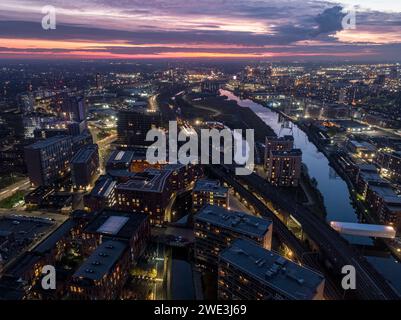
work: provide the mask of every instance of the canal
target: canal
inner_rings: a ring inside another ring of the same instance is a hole
[[[353,205],[349,190],[346,183],[336,172],[330,165],[329,161],[323,153],[321,153],[313,143],[309,141],[308,136],[298,127],[294,123],[287,121],[283,121],[282,116],[274,111],[248,99],[243,100],[229,91],[225,90],[220,90],[220,95],[237,102],[239,106],[248,107],[266,123],[278,136],[291,135],[294,137],[294,141],[295,147],[301,149],[303,153],[303,163],[307,166],[310,177],[315,179],[317,183],[317,187],[323,196],[327,214],[326,221],[359,222],[358,214]],[[386,279],[390,281],[397,290],[401,293],[401,265],[386,249],[382,249],[383,254],[372,256],[366,253],[366,257],[369,261]],[[371,246],[375,245],[373,239],[367,238],[343,236],[353,245]]]

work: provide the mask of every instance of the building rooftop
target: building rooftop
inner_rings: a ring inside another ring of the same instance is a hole
[[[365,171],[361,171],[360,173],[360,177],[366,182],[382,183],[386,183],[383,179],[377,172]]]
[[[67,219],[66,221],[53,232],[44,240],[35,247],[32,251],[36,253],[42,254],[47,252],[53,249],[57,243],[59,241],[68,235],[73,227],[77,224],[76,223],[75,221],[71,219]]]
[[[272,222],[268,220],[250,215],[242,212],[231,211],[219,206],[207,205],[200,210],[198,214],[195,215],[195,220],[199,220],[205,222],[215,225],[244,234],[252,236],[263,237],[269,230],[272,224]]]
[[[112,152],[107,161],[106,167],[112,166],[110,167],[119,166],[128,167],[131,163],[134,157],[134,152],[132,151],[128,151],[116,150]]]
[[[147,149],[145,148],[141,148],[137,147],[139,148],[134,148],[134,150],[114,150],[110,155],[107,161],[106,167],[109,168],[129,168],[129,165],[135,160],[144,160],[146,159],[146,155]]]
[[[387,184],[379,185],[373,184],[369,186],[369,190],[370,189],[380,196],[386,203],[394,205],[401,205],[401,196],[397,195],[397,194],[394,189]]]
[[[106,176],[101,176],[96,182],[94,187],[91,192],[90,195],[94,197],[98,197],[102,198],[104,197],[108,197],[113,190],[117,182],[110,178]]]
[[[218,195],[225,196],[227,196],[228,192],[228,188],[225,187],[220,185],[219,181],[215,180],[199,179],[196,183],[194,188],[193,191],[198,192],[213,192]]]
[[[79,150],[72,159],[71,162],[73,164],[84,164],[88,162],[92,157],[95,152],[97,152],[98,148],[98,146],[94,144],[83,147]]]
[[[107,236],[123,239],[130,239],[134,235],[136,231],[148,218],[146,214],[126,212],[121,211],[109,210],[104,210],[89,223],[85,229],[85,233],[97,233],[102,235]]]
[[[273,151],[271,152],[272,156],[302,156],[302,151],[299,149],[293,149],[289,151]]]
[[[369,172],[376,173],[378,172],[377,167],[373,164],[362,162],[364,163],[361,163],[357,164],[357,166],[361,172]]]
[[[362,148],[371,151],[375,151],[376,149],[373,145],[369,143],[364,141],[365,142],[360,142],[353,140],[348,141],[357,148]]]
[[[116,188],[118,190],[128,190],[139,191],[160,193],[164,191],[165,184],[172,172],[171,170],[162,170],[146,169],[145,171],[140,173],[136,173],[131,176],[130,180],[125,183],[118,184]]]
[[[142,106],[138,105],[140,106],[129,106],[129,107],[119,111],[121,113],[135,113],[143,115],[150,115],[148,116],[158,115],[160,114],[157,110],[151,109],[146,106]]]
[[[38,198],[41,199],[43,199],[54,193],[55,193],[55,188],[51,187],[43,186],[39,186],[32,191],[28,193],[25,197],[25,201]]]
[[[1,256],[2,254],[3,261],[7,262],[18,256],[26,250],[27,250],[29,246],[33,246],[41,240],[51,231],[55,224],[56,223],[48,219],[32,217],[27,217],[12,215],[0,217],[0,230],[3,234],[7,234],[13,237],[14,241],[2,245]]]
[[[128,245],[125,242],[109,240],[102,243],[99,246],[79,268],[74,274],[73,278],[89,279],[95,281],[101,280],[103,276],[109,273],[122,256]]]
[[[267,137],[266,136],[266,141],[294,141],[294,137],[291,135],[286,135],[282,137],[271,136]]]
[[[26,147],[28,149],[40,149],[48,147],[54,144],[58,143],[62,141],[71,140],[71,137],[62,135],[58,135],[60,136],[55,136],[47,139],[38,141],[33,144]]]
[[[221,253],[219,257],[222,261],[226,261],[242,271],[256,279],[261,283],[293,299],[302,300],[306,300],[313,299],[317,291],[318,286],[324,281],[324,277],[320,274],[310,269],[301,266],[293,262],[288,260],[273,252],[265,249],[250,241],[238,239],[228,248]]]

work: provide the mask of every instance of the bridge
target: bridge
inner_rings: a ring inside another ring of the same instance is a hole
[[[223,180],[232,187],[243,197],[263,216],[272,219],[274,225],[273,230],[280,239],[290,247],[299,258],[301,262],[324,273],[324,269],[319,262],[308,253],[309,249],[302,243],[272,211],[267,208],[260,198],[267,200],[280,210],[292,215],[301,225],[303,230],[314,243],[319,246],[319,253],[329,261],[337,275],[341,275],[342,266],[349,265],[355,266],[357,280],[356,298],[364,300],[397,300],[401,298],[394,288],[370,265],[368,261],[322,219],[318,217],[306,208],[296,203],[294,199],[288,195],[281,193],[261,177],[255,174],[247,176],[235,176],[232,165],[208,166],[212,174]],[[330,280],[330,275],[326,271],[328,295],[333,297],[338,294],[338,286]]]

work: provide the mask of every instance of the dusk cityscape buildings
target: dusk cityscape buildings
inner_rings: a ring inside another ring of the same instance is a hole
[[[57,29],[43,29],[40,1],[28,0],[19,6],[8,0],[0,2],[0,52],[0,300],[24,300],[81,301],[102,300],[211,301],[215,304],[259,300],[399,300],[401,296],[401,6],[391,1],[381,1],[380,7],[368,1],[258,1],[254,0],[212,1],[128,1],[112,4],[105,1],[54,1]],[[357,12],[355,29],[343,24],[355,7]]]

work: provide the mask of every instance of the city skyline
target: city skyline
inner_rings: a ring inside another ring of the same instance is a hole
[[[0,59],[210,59],[250,59],[284,61],[396,61],[401,48],[401,5],[389,1],[333,0],[302,2],[298,0],[268,1],[221,0],[217,1],[168,1],[152,0],[145,3],[133,0],[110,4],[105,1],[67,2],[58,0],[47,3],[56,9],[56,30],[45,30],[41,28],[43,2],[37,1],[6,1],[0,3]],[[356,29],[343,29],[342,20],[353,7],[356,13]]]

